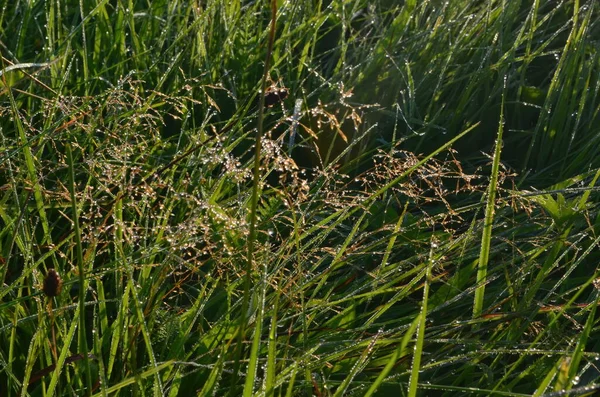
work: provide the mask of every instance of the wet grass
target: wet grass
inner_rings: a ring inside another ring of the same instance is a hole
[[[347,2],[279,1],[273,32],[271,6],[265,2],[0,1],[0,248],[0,396],[85,395],[377,396],[398,395],[592,395],[600,386],[597,306],[600,299],[598,181],[600,174],[600,10],[595,1],[351,1]]]

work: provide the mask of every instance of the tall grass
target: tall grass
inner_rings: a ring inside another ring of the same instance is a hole
[[[270,2],[231,1],[0,1],[0,281],[0,396],[79,395],[247,395],[268,396],[457,395],[590,395],[598,390],[598,250],[600,227],[598,204],[600,108],[599,6],[593,1],[330,1],[279,1],[274,19]],[[63,289],[56,297],[43,294],[44,277],[52,267],[62,276]]]

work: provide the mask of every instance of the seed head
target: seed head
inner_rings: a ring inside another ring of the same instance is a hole
[[[57,296],[60,294],[62,287],[62,280],[58,273],[55,269],[51,268],[48,272],[44,280],[43,287],[43,291],[48,297],[52,297]]]

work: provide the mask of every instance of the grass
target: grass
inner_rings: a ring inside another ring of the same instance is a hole
[[[0,396],[84,395],[407,396],[453,395],[539,396],[594,395],[600,387],[597,305],[600,299],[598,180],[600,176],[600,7],[593,1],[473,1],[277,1],[276,20],[269,2],[185,1],[0,1],[0,347]],[[62,292],[47,297],[42,290],[46,274],[52,267],[62,276]]]

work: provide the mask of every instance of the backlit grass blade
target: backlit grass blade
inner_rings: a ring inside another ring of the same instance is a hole
[[[423,316],[422,312],[415,318],[406,331],[400,343],[391,356],[383,369],[365,394],[365,397],[369,397],[373,395],[381,385],[397,363],[396,361],[410,353],[407,347],[415,332],[421,324],[421,319]]]
[[[421,370],[421,360],[423,353],[427,315],[429,295],[430,284],[432,277],[432,271],[434,251],[434,245],[432,241],[429,256],[429,261],[427,265],[421,307],[418,317],[419,321],[418,324],[412,363],[411,372],[408,388],[408,396],[413,397],[417,395],[418,389],[419,374]]]
[[[137,382],[145,379],[152,376],[157,377],[162,370],[170,367],[176,364],[172,361],[168,361],[157,365],[155,368],[154,366],[140,373],[135,376],[130,377],[112,386],[109,387],[105,390],[105,394],[112,395],[120,390]],[[103,393],[97,393],[92,396],[97,397],[103,396]]]
[[[275,391],[275,385],[276,371],[278,348],[278,319],[279,301],[280,297],[279,293],[276,293],[275,300],[272,309],[271,320],[269,332],[269,337],[267,349],[267,360],[265,382],[264,381],[265,396],[270,397],[274,395]]]
[[[56,390],[61,374],[65,368],[65,359],[69,356],[71,343],[74,337],[75,332],[79,325],[79,321],[72,321],[69,327],[67,334],[63,336],[62,343],[63,343],[58,360],[55,364],[55,369],[52,374],[46,393],[47,396],[61,395],[62,394],[61,390]],[[81,305],[78,305],[74,313],[74,318],[77,319],[85,315],[80,311],[85,307]],[[89,374],[91,385],[91,373],[89,369],[89,365],[87,365],[84,370],[86,373],[86,379]],[[86,395],[91,395],[91,387],[86,390]],[[86,357],[87,353],[85,353]]]
[[[473,307],[473,317],[476,318],[482,314],[484,304],[485,288],[487,276],[493,225],[494,219],[496,194],[497,188],[501,154],[503,143],[504,119],[504,94],[503,92],[497,135],[492,163],[492,167],[487,194],[486,206],[482,236],[480,252],[476,279],[477,287],[475,291],[475,295]],[[506,85],[506,76],[504,81]]]
[[[352,365],[351,369],[346,377],[338,387],[333,397],[339,397],[344,396],[347,389],[350,385],[352,381],[364,368],[372,354],[377,340],[380,335],[376,334],[373,339],[361,354],[354,364]]]

